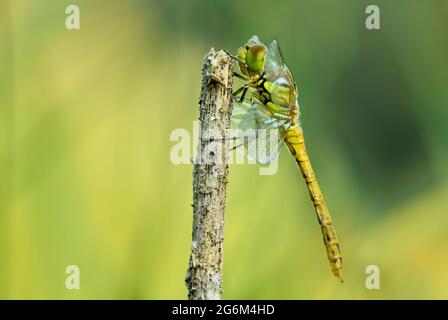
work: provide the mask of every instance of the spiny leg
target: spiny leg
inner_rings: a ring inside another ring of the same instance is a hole
[[[248,86],[247,84],[239,88],[235,91],[232,93],[231,94],[235,102],[240,103],[241,103],[241,101],[236,99],[236,96],[242,92],[243,92],[243,93],[247,91]]]
[[[241,87],[232,93],[234,97],[235,98],[238,94],[242,92],[242,94],[239,100],[235,102],[241,103],[243,102],[246,95],[247,91],[250,87],[253,87],[256,82],[254,81],[249,81]],[[251,93],[250,97],[251,103],[252,101],[252,95]]]
[[[226,50],[223,50],[227,55],[238,62],[239,63],[244,64],[246,63],[239,58],[235,56]]]
[[[241,104],[243,102],[248,89],[248,87],[245,87],[240,98],[238,102],[239,103]]]
[[[235,150],[240,147],[244,145],[244,143],[241,143],[241,144],[233,146],[233,147],[229,149],[230,152]]]
[[[237,95],[242,91],[243,91],[246,86],[242,86],[242,87],[238,89],[234,92],[232,92],[232,88],[226,88],[227,91],[230,96],[231,100],[232,98],[233,103],[240,103],[236,96]]]
[[[248,77],[243,75],[236,72],[233,72],[233,75],[236,76],[236,77],[246,81],[248,81],[251,79]]]

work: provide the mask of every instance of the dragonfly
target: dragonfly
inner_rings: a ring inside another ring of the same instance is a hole
[[[335,277],[343,282],[343,265],[340,244],[328,208],[318,183],[307,152],[302,128],[299,119],[298,89],[295,81],[283,58],[278,42],[274,40],[268,47],[256,36],[252,36],[244,47],[240,48],[236,56],[230,56],[237,61],[238,68],[234,73],[237,77],[242,79],[244,84],[233,93],[233,97],[238,100],[232,115],[232,128],[248,131],[256,132],[254,139],[247,139],[243,136],[237,143],[237,147],[244,145],[247,152],[247,156],[262,164],[267,164],[276,159],[285,143],[295,160],[306,184],[322,232],[323,240],[331,270]],[[266,132],[273,129],[277,133],[275,141],[257,133],[264,130]],[[254,152],[262,139],[264,141],[266,153]]]

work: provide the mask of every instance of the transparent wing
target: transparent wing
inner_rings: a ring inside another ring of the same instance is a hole
[[[284,78],[292,87],[295,83],[292,75],[287,65],[286,64],[278,42],[275,40],[269,45],[265,68],[268,78],[275,79],[280,78]]]
[[[286,117],[274,117],[268,109],[262,103],[245,101],[243,103],[235,105],[232,115],[232,129],[231,136],[234,143],[234,148],[252,163],[257,162],[261,164],[268,164],[277,158],[281,150],[287,130],[291,124],[291,120]]]
[[[248,44],[251,45],[257,45],[262,44],[260,45],[265,45],[259,38],[257,35],[254,35],[249,39]]]
[[[285,62],[278,42],[274,40],[270,45],[268,49],[268,53],[265,66],[266,78],[274,85],[270,90],[271,98],[277,105],[290,108],[294,106],[294,107],[298,108],[297,97],[298,93],[296,83],[288,67]]]
[[[277,78],[283,76],[285,63],[279,47],[278,42],[274,40],[268,48],[267,59],[266,58],[265,71],[269,78]]]

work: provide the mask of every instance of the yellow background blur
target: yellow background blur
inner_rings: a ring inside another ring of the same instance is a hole
[[[225,228],[224,299],[347,299],[448,298],[448,141],[448,79],[448,3],[440,0],[376,1],[343,0],[261,1],[117,1],[3,0],[0,4],[0,298],[63,299],[186,299],[184,280],[191,242],[192,204],[192,165],[173,165],[170,161],[170,132],[177,128],[192,129],[192,121],[197,119],[203,55],[212,47],[236,51],[253,33],[265,40],[278,39],[299,87],[302,117],[309,153],[332,214],[342,245],[345,267],[345,284],[340,284],[331,276],[314,212],[296,165],[287,152],[281,154],[278,174],[260,177],[257,165],[231,165]],[[381,8],[381,31],[369,31],[364,27],[366,5],[375,4]],[[65,28],[65,8],[74,3],[81,9],[81,30],[70,31]],[[72,263],[81,269],[81,290],[65,289],[65,268]],[[381,290],[365,289],[366,267],[373,264],[381,268]]]

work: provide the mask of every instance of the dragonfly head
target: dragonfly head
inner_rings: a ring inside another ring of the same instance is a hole
[[[245,61],[249,70],[253,72],[257,73],[263,70],[264,68],[267,51],[267,48],[263,45],[259,44],[253,45],[246,44],[245,49]]]

